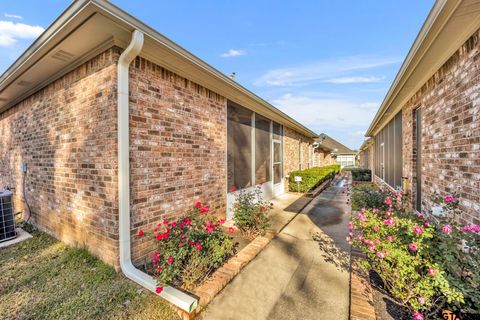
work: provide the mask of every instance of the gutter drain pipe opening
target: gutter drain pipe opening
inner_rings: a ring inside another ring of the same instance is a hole
[[[154,278],[136,268],[131,261],[130,214],[130,173],[129,150],[129,68],[130,64],[139,54],[143,48],[144,36],[142,32],[135,30],[132,35],[131,42],[120,56],[118,63],[117,93],[118,103],[117,109],[118,133],[118,196],[119,218],[119,238],[120,266],[122,271],[126,277],[147,289],[155,293],[157,282]],[[179,290],[169,286],[165,286],[163,291],[159,295],[163,298],[181,309],[190,313],[195,310],[198,304],[197,299]]]

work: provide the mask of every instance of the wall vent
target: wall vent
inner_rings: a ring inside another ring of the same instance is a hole
[[[12,192],[8,190],[0,191],[0,242],[12,239],[16,237],[15,224],[13,209],[12,196]]]
[[[74,54],[67,52],[63,50],[60,50],[51,56],[51,58],[66,62],[67,62],[73,59],[75,56]]]

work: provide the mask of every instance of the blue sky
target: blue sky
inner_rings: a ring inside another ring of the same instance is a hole
[[[315,132],[328,134],[352,148],[358,148],[364,139],[363,135],[380,104],[433,4],[433,0],[407,0],[387,1],[383,0],[317,1],[283,1],[265,0],[247,1],[219,0],[189,1],[185,0],[167,1],[138,1],[116,0],[115,4],[138,18],[226,74],[236,72],[236,81],[270,102]],[[14,1],[0,0],[0,72],[4,71],[71,2],[62,0],[28,1]]]

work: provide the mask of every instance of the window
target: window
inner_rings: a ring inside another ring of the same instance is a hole
[[[247,109],[230,102],[229,101],[227,109],[227,178],[228,190],[246,188],[252,186],[252,120],[253,112]]]
[[[268,181],[271,181],[271,164],[270,135],[270,131],[271,121],[255,113],[255,172],[256,184],[262,184]]]
[[[274,180],[275,183],[281,182],[283,171],[282,141],[283,127],[279,124],[234,103],[228,100],[227,112],[227,191],[238,190],[265,183]]]

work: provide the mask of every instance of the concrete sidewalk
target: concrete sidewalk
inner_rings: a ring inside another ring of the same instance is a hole
[[[349,273],[348,269],[349,247],[345,240],[348,230],[347,226],[348,220],[346,194],[342,193],[345,180],[341,179],[317,197],[297,216],[281,232],[261,253],[240,272],[237,276],[212,302],[203,315],[204,320],[227,319],[255,320],[262,319],[347,319],[349,298]]]

